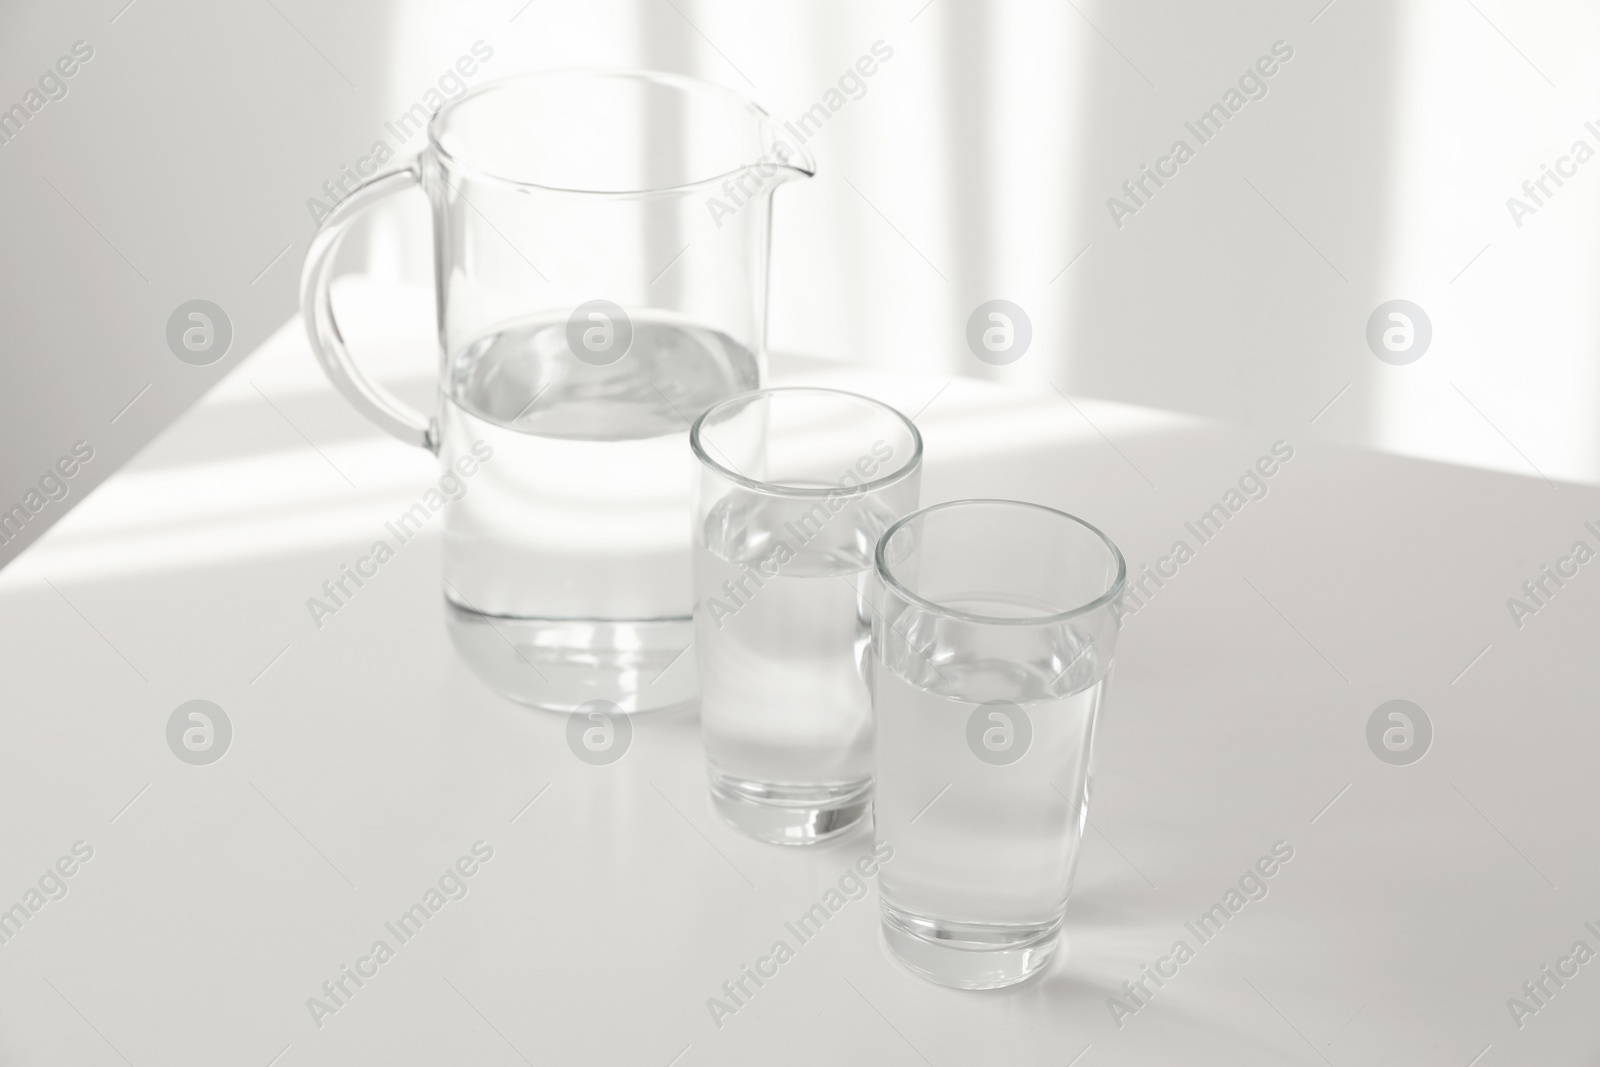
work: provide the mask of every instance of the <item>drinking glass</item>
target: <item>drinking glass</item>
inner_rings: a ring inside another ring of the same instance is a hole
[[[819,387],[758,390],[708,408],[691,429],[690,442],[700,467],[694,514],[695,647],[701,686],[701,720],[714,808],[734,827],[759,839],[780,844],[809,844],[835,836],[855,825],[869,810],[873,778],[873,726],[870,693],[863,672],[871,638],[864,583],[880,533],[917,505],[922,445],[917,427],[891,406],[854,394]]]
[[[925,508],[893,524],[876,548],[873,582],[872,682],[877,734],[876,834],[894,849],[880,876],[882,922],[888,946],[909,968],[937,983],[964,988],[993,988],[1021,981],[1045,967],[1057,948],[1087,813],[1092,744],[1113,661],[1126,568],[1120,551],[1100,530],[1076,517],[1036,504],[1002,500],[963,500]]]
[[[448,630],[462,657],[491,687],[526,704],[566,711],[597,698],[628,712],[683,703],[695,696],[694,658],[682,655],[692,637],[688,521],[695,466],[685,445],[689,422],[714,402],[759,386],[764,370],[770,198],[776,187],[812,173],[810,160],[763,111],[739,95],[691,79],[647,72],[543,71],[484,84],[444,105],[429,121],[421,153],[372,174],[335,207],[312,243],[302,277],[302,306],[314,351],[334,384],[358,410],[403,441],[433,450],[459,492],[413,509],[400,523],[413,532],[441,510]],[[440,365],[437,413],[416,412],[365,379],[346,349],[330,302],[329,285],[342,236],[361,210],[391,194],[420,187],[432,209]]]

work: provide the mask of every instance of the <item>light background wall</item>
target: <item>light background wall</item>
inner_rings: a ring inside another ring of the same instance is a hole
[[[664,0],[570,4],[543,0],[238,0],[75,0],[0,9],[0,106],[8,106],[80,38],[96,56],[0,153],[0,334],[0,507],[9,507],[79,438],[97,449],[64,503],[49,505],[0,556],[3,563],[295,313],[298,270],[314,226],[305,201],[386,133],[384,127],[479,38],[496,50],[476,80],[547,66],[639,66],[693,74],[751,95],[781,120],[804,113],[879,39],[895,54],[810,143],[819,176],[777,193],[770,347],[943,377],[963,374],[1100,396],[1397,452],[1563,480],[1600,481],[1596,300],[1600,158],[1581,167],[1518,227],[1505,202],[1582,139],[1599,151],[1600,11],[1572,0],[1308,0],[1294,3],[1067,0],[742,3]],[[374,219],[350,266],[396,282],[427,279],[426,217],[419,199]],[[182,364],[165,347],[165,320],[179,303],[200,296],[222,305],[236,330],[229,355],[209,368]],[[1033,346],[1017,363],[997,369],[975,359],[963,340],[968,316],[987,298],[1014,300],[1032,319]],[[1432,320],[1432,347],[1408,367],[1380,363],[1365,343],[1368,315],[1394,297],[1417,302]],[[1280,40],[1295,54],[1208,145],[1184,129]],[[1181,136],[1197,155],[1119,227],[1105,202]]]

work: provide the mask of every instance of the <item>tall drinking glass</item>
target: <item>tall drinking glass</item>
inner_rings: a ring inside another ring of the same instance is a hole
[[[817,388],[759,390],[710,407],[693,426],[689,440],[701,467],[694,509],[695,649],[701,683],[701,718],[714,806],[731,825],[759,839],[782,844],[810,844],[842,833],[860,820],[869,808],[873,778],[873,725],[870,692],[863,674],[871,636],[864,585],[878,538],[893,521],[916,507],[920,477],[921,437],[909,419],[882,403],[849,393]]]
[[[911,969],[939,984],[988,989],[1021,981],[1046,966],[1057,947],[1087,814],[1089,772],[1095,726],[1112,666],[1118,630],[1114,610],[1123,592],[1126,565],[1117,547],[1099,530],[1076,517],[1039,505],[1003,500],[966,500],[926,507],[890,527],[875,551],[872,697],[877,721],[876,834],[895,851],[879,877],[883,926],[890,949]]]

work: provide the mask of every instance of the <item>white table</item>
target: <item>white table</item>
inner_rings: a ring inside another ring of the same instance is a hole
[[[1089,517],[1116,538],[1135,568],[1157,561],[1280,438],[1295,456],[1127,622],[1101,744],[1091,828],[1068,916],[1068,949],[1043,978],[1001,993],[966,994],[924,984],[891,962],[878,939],[875,893],[850,904],[719,1029],[706,1006],[871,844],[864,835],[815,851],[772,848],[733,835],[710,814],[694,712],[638,718],[631,750],[610,767],[581,764],[563,742],[564,720],[497,699],[457,661],[444,634],[436,528],[410,544],[319,631],[304,602],[424,488],[432,458],[378,437],[321,382],[294,322],[3,574],[5,711],[0,718],[0,908],[18,901],[79,840],[94,852],[0,949],[0,1064],[384,1064],[902,1064],[1579,1064],[1600,1048],[1600,962],[1586,964],[1518,1029],[1506,1002],[1581,939],[1600,951],[1600,878],[1594,702],[1600,563],[1588,564],[1517,630],[1505,602],[1600,520],[1596,491],[1314,445],[1299,425],[1241,432],[1146,410],[982,383],[886,379],[799,360],[777,360],[775,381],[828,381],[916,410],[927,444],[924,503],[974,494],[1029,498]],[[235,735],[219,763],[191,767],[168,750],[165,725],[177,705],[199,697],[225,708]],[[1367,718],[1394,697],[1420,704],[1436,731],[1424,760],[1393,767],[1368,751]],[[1203,946],[1187,928],[1279,840],[1295,852],[1252,901]],[[386,929],[479,840],[494,850],[453,899],[404,944]],[[1182,938],[1196,954],[1119,1028],[1107,1001]],[[426,343],[425,310],[399,315],[350,312],[358,349],[386,336],[414,359]],[[318,1027],[306,1003],[382,938],[395,952]],[[420,398],[430,383],[400,366],[391,380]]]

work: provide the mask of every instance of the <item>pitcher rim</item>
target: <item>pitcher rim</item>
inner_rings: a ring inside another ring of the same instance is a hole
[[[604,190],[564,187],[510,178],[476,166],[447,150],[440,141],[439,129],[441,117],[471,100],[515,82],[551,77],[583,77],[624,79],[648,82],[718,97],[739,105],[761,121],[779,130],[777,121],[756,102],[738,91],[693,77],[674,73],[636,68],[598,67],[564,67],[519,72],[494,78],[471,88],[461,96],[447,102],[430,117],[427,127],[428,147],[442,163],[461,173],[507,186],[602,199],[638,199],[681,195],[713,187],[763,161],[753,160],[703,179],[674,185],[632,190]],[[816,172],[815,162],[803,145],[792,145],[793,153],[786,162],[768,161],[779,170],[811,178]]]

